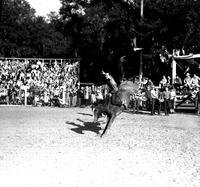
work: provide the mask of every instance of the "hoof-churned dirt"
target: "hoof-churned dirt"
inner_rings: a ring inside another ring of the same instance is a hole
[[[0,187],[55,187],[59,186],[64,187],[99,187],[121,186],[148,187],[187,187],[200,186],[200,117],[190,114],[174,114],[167,116],[152,116],[148,114],[139,114],[123,113],[117,117],[108,133],[102,139],[98,136],[102,131],[105,125],[105,118],[101,118],[99,124],[92,123],[93,119],[91,108],[70,108],[14,107],[0,106]]]

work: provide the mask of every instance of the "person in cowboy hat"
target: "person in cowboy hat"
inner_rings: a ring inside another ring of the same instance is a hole
[[[199,87],[200,85],[200,77],[198,77],[195,73],[191,79],[191,83],[192,87]]]
[[[185,78],[184,81],[184,86],[188,89],[192,88],[191,87],[191,80],[190,73],[187,73]]]

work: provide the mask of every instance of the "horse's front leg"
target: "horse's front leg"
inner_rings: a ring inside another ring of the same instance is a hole
[[[93,110],[94,123],[97,123],[99,118],[102,117],[102,114],[105,113],[105,109],[100,105],[100,106],[95,107],[94,112]]]
[[[113,122],[116,117],[116,115],[107,115],[107,122],[104,130],[102,134],[101,135],[102,138],[105,133],[106,135],[108,128],[109,130]]]

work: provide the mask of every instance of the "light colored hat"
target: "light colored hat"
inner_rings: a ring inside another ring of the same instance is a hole
[[[187,73],[186,76],[189,76],[190,74],[191,73]]]

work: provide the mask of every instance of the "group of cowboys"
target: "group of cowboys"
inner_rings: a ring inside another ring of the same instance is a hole
[[[139,109],[144,107],[153,115],[157,114],[160,115],[162,110],[166,114],[164,115],[168,115],[175,112],[176,94],[178,90],[179,94],[182,90],[184,93],[182,94],[184,94],[189,91],[196,93],[199,91],[200,85],[200,78],[195,74],[191,78],[189,73],[187,73],[185,78],[182,84],[182,82],[181,78],[177,75],[173,82],[175,83],[171,84],[171,78],[169,77],[163,76],[159,84],[159,86],[154,86],[153,82],[149,79],[141,82],[140,87],[137,93],[138,94],[133,95],[131,100],[132,100],[131,104],[134,112],[139,112]],[[112,91],[115,92],[117,91],[117,85],[115,81],[112,76],[107,73],[106,72],[105,77],[109,80],[109,84],[110,86]]]

